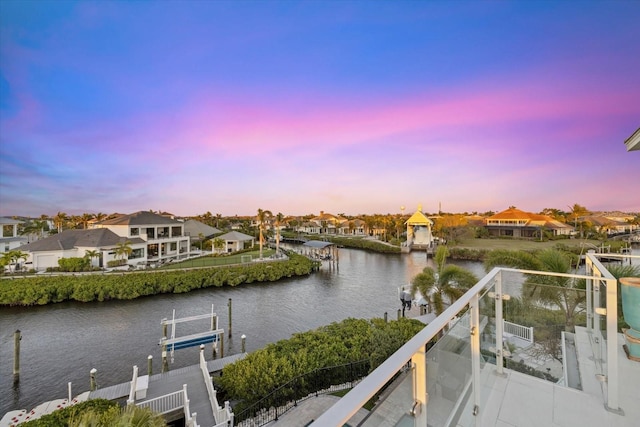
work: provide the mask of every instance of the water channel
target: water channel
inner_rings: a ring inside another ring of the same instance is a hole
[[[407,283],[427,265],[432,265],[423,252],[400,255],[386,255],[340,248],[338,266],[323,265],[320,271],[306,277],[289,279],[273,283],[242,285],[237,287],[209,288],[183,294],[167,294],[127,301],[111,301],[100,303],[85,303],[69,302],[37,307],[0,309],[0,415],[15,409],[30,409],[45,401],[68,397],[67,383],[71,382],[74,396],[89,389],[89,371],[96,367],[98,387],[103,387],[130,381],[133,365],[138,365],[142,374],[147,374],[147,357],[152,354],[154,374],[161,371],[161,350],[158,343],[162,335],[162,318],[171,318],[174,308],[177,318],[210,313],[212,303],[219,318],[221,328],[229,332],[228,300],[232,299],[232,337],[225,336],[225,356],[241,352],[241,336],[246,334],[246,351],[250,352],[292,335],[347,318],[365,318],[382,317],[386,311],[390,319],[395,319],[400,305],[397,295],[398,287]],[[198,360],[198,348],[177,350],[170,369],[196,364]],[[14,333],[18,328],[22,333],[19,383],[14,383],[12,374]],[[209,320],[177,324],[176,335],[182,336],[208,330]],[[484,274],[483,264],[476,262],[454,262],[473,271],[480,279]],[[206,357],[211,358],[211,344]]]

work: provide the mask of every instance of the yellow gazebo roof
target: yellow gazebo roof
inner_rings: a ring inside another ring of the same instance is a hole
[[[410,225],[433,225],[433,221],[426,216],[422,211],[420,205],[418,209],[405,223],[405,224]]]

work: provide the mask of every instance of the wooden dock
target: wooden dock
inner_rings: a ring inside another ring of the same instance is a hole
[[[208,397],[207,388],[199,365],[192,365],[167,372],[148,376],[148,386],[145,397],[134,402],[138,404],[181,391],[186,383],[189,400],[190,411],[197,414],[197,421],[200,426],[215,426],[216,422]],[[89,393],[89,399],[103,398],[109,400],[120,400],[129,398],[131,387],[131,381],[96,390]],[[225,366],[245,357],[247,353],[242,353],[218,359],[207,361],[207,368],[210,373],[220,372]]]

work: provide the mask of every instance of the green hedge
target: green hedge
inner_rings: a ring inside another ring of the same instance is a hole
[[[399,254],[401,250],[399,246],[394,246],[377,241],[360,238],[338,237],[329,237],[322,235],[323,239],[344,247],[347,248],[362,249],[382,253],[388,253],[390,254],[395,253]],[[314,237],[308,236],[312,239]]]
[[[266,396],[276,388],[285,384],[296,377],[319,368],[340,365],[363,360],[371,360],[370,366],[372,371],[424,327],[423,323],[414,319],[401,318],[397,321],[387,322],[379,318],[370,320],[349,318],[339,323],[333,323],[308,332],[294,334],[291,339],[278,341],[250,354],[245,358],[225,367],[222,376],[216,379],[226,394],[225,399],[242,401],[240,407],[245,408]]]
[[[41,305],[71,300],[83,302],[134,299],[139,297],[165,293],[183,293],[199,288],[229,286],[236,286],[244,283],[265,282],[272,282],[283,278],[310,274],[317,267],[316,263],[303,256],[291,253],[288,261],[264,262],[240,266],[229,266],[201,269],[152,272],[141,272],[52,276],[40,276],[0,280],[0,305],[18,305],[22,306]]]
[[[449,247],[448,250],[450,259],[458,260],[479,261],[483,261],[486,256],[490,251],[483,249],[471,249],[465,248]]]

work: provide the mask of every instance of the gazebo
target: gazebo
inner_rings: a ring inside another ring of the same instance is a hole
[[[422,211],[422,205],[419,205],[417,211],[405,222],[407,229],[407,242],[406,244],[409,249],[414,248],[428,249],[432,247],[434,239],[433,240],[432,228],[434,224],[432,220],[427,217]]]

